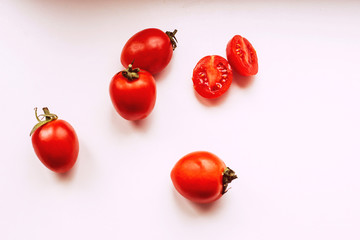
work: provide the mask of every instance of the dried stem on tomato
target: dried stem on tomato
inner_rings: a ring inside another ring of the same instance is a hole
[[[228,190],[227,188],[229,183],[233,182],[231,181],[237,178],[237,176],[233,170],[228,167],[224,170],[223,175],[223,180],[222,178],[223,185],[223,189],[222,194],[226,193]]]
[[[141,69],[137,68],[133,69],[132,66],[132,65],[134,61],[130,64],[129,64],[127,69],[122,71],[121,72],[122,75],[126,78],[131,81],[135,79],[138,79],[139,78],[139,74],[138,74],[140,70]]]
[[[177,34],[177,30],[176,28],[173,32],[169,31],[166,31],[167,36],[169,37],[173,48],[173,52],[177,46],[177,42],[178,42],[175,36],[176,32]]]

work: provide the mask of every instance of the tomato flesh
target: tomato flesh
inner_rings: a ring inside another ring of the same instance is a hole
[[[249,76],[256,75],[258,71],[258,60],[257,55],[255,50],[251,44],[247,39],[242,37],[239,35],[235,35],[228,43],[226,48],[227,58],[230,64],[235,71],[244,76]]]
[[[215,155],[209,152],[201,151],[197,151],[189,154],[180,159],[175,165],[171,172],[171,178],[175,188],[182,196],[194,202],[201,203],[207,203],[212,202],[218,199],[222,196],[223,188],[222,175],[226,167],[224,162]]]
[[[195,67],[193,71],[193,75],[192,80],[193,80],[194,88],[202,97],[209,98],[216,98],[222,95],[227,91],[230,86],[232,82],[232,71],[231,67],[225,58],[215,55],[206,56],[199,61]]]
[[[37,129],[32,135],[32,143],[34,150],[36,154],[40,160],[46,167],[55,172],[59,173],[63,173],[68,171],[72,168],[76,161],[78,156],[79,148],[79,144],[77,136],[74,130],[70,124],[63,120],[58,119],[47,123]]]

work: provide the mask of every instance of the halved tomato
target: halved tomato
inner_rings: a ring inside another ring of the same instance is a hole
[[[245,38],[239,35],[236,35],[228,42],[226,50],[227,58],[231,66],[240,74],[245,76],[249,76],[257,74],[258,70],[258,60],[257,55],[255,50],[249,41]]]
[[[215,98],[220,96],[226,92],[230,86],[232,82],[232,71],[231,67],[226,59],[220,56],[216,55],[212,55],[210,56],[206,56],[199,61],[195,67],[193,71],[193,75],[192,80],[193,80],[194,88],[202,97],[209,98]]]

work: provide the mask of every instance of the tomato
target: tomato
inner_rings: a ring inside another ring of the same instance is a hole
[[[255,50],[251,44],[247,39],[242,37],[239,35],[235,35],[228,43],[226,49],[227,58],[231,66],[240,74],[245,76],[249,76],[257,74],[258,70],[258,60],[257,55]]]
[[[32,143],[35,153],[42,163],[49,169],[58,173],[63,173],[69,171],[74,165],[77,159],[79,151],[79,144],[77,135],[74,129],[68,122],[59,119],[55,114],[51,114],[47,108],[43,108],[44,114],[37,116],[37,109],[35,109],[35,113],[36,117],[39,122],[33,129],[31,133]],[[40,120],[39,116],[45,117],[45,120]]]
[[[174,32],[164,32],[158,29],[154,28],[150,28],[141,31],[132,36],[126,43],[121,53],[121,62],[125,68],[126,67],[133,62],[133,66],[147,71],[153,74],[159,73],[161,71],[167,66],[171,59],[173,54],[173,51],[176,47],[176,43],[177,41],[175,37],[177,30],[174,30]]]
[[[156,97],[156,85],[155,81],[153,77],[149,72],[142,70],[138,68],[133,69],[131,63],[128,69],[118,73],[112,78],[109,89],[112,102],[117,112],[124,118],[128,120],[139,120],[147,117],[152,111],[155,105]]]
[[[237,178],[234,171],[226,167],[225,163],[212,153],[203,151],[199,151],[197,152],[193,152],[184,156],[176,163],[171,172],[171,178],[175,188],[182,196],[194,202],[201,203],[210,203],[220,198],[225,193],[228,185],[231,181]]]
[[[202,97],[209,98],[216,98],[220,96],[226,92],[231,85],[233,76],[231,67],[226,59],[220,56],[214,55],[210,56],[207,56],[203,58],[198,62],[193,71],[193,77],[192,77],[194,88]]]

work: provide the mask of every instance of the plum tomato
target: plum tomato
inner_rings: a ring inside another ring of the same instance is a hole
[[[220,56],[214,55],[206,56],[199,61],[195,67],[193,71],[193,75],[192,79],[194,88],[202,97],[209,98],[216,98],[220,96],[226,92],[229,88],[232,82],[232,78],[233,76],[231,67],[226,59]]]
[[[220,198],[227,190],[228,184],[233,180],[237,178],[234,171],[227,167],[224,162],[215,155],[209,152],[203,151],[198,151],[187,154],[176,163],[171,172],[171,177],[174,187],[182,196],[194,202],[201,203],[210,203]]]
[[[47,107],[43,108],[44,114],[37,115],[37,108],[35,108],[35,115],[38,122],[31,131],[30,135],[32,139],[32,145],[37,156],[46,167],[51,170],[58,173],[63,173],[69,171],[74,165],[77,159],[79,151],[79,144],[77,135],[73,127],[66,121],[58,119],[57,115],[52,113],[51,114]],[[43,120],[39,119],[43,116]]]
[[[233,69],[241,75],[245,76],[249,76],[256,75],[258,71],[258,60],[256,51],[248,40],[239,35],[235,35],[228,43],[226,49],[227,58],[229,62]]]
[[[153,77],[149,72],[142,70],[138,68],[133,69],[131,63],[127,69],[118,73],[112,78],[109,89],[111,99],[114,106],[117,112],[124,118],[128,120],[139,120],[147,117],[152,111],[155,105],[156,97],[156,85],[155,81]]]
[[[123,48],[121,54],[121,64],[125,67],[132,63],[134,68],[139,68],[147,71],[152,74],[158,73],[164,69],[168,64],[172,58],[173,52],[177,45],[176,44],[177,40],[175,36],[177,29],[172,32],[168,31],[164,33],[162,30],[154,28],[149,28],[141,31],[132,36],[126,43]]]

